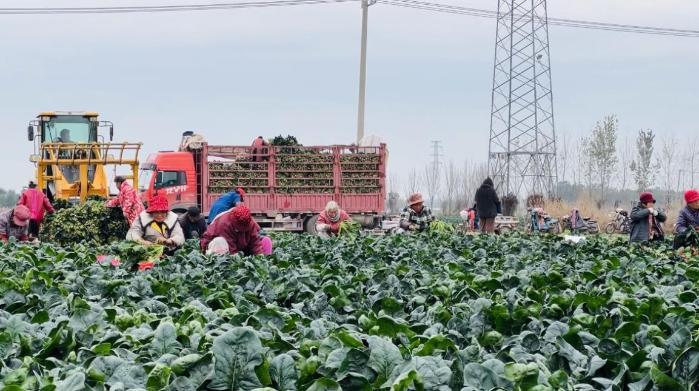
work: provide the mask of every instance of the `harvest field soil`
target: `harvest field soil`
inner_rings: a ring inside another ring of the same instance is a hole
[[[312,236],[284,235],[275,238],[275,254],[268,257],[206,257],[190,245],[146,272],[123,266],[138,260],[122,259],[120,265],[95,260],[106,250],[78,245],[66,248],[10,244],[0,245],[0,389],[5,390],[373,390],[475,390],[499,388],[510,390],[692,390],[699,377],[697,322],[699,266],[696,260],[678,260],[668,248],[645,250],[629,247],[626,242],[593,237],[576,246],[556,237],[511,235],[503,237],[465,236],[435,233],[412,236],[364,237],[323,240]]]

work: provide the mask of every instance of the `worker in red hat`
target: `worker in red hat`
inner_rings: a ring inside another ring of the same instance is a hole
[[[228,244],[227,249],[229,254],[241,253],[245,255],[254,255],[267,254],[268,252],[263,244],[263,238],[260,234],[260,227],[253,219],[249,209],[243,205],[239,205],[234,208],[220,215],[210,224],[200,241],[202,251],[210,253],[213,252],[219,253],[213,248],[209,248],[210,244],[214,244],[219,248],[217,243],[221,243],[221,237]],[[265,237],[265,241],[269,241],[269,238]],[[271,242],[269,242],[269,247],[271,251]]]
[[[664,240],[664,232],[661,224],[666,221],[667,217],[664,212],[655,208],[656,201],[652,193],[648,192],[642,192],[639,198],[639,202],[632,210],[630,216],[630,241],[633,243],[642,243],[660,241]]]
[[[163,195],[155,195],[149,200],[148,207],[145,211],[141,212],[131,226],[127,234],[126,239],[138,242],[145,245],[158,244],[166,246],[169,250],[173,250],[178,247],[184,244],[185,240],[184,234],[178,220],[178,215],[169,210],[169,204],[167,198]]]
[[[29,222],[32,216],[30,209],[23,205],[19,205],[0,214],[0,241],[7,242],[10,238],[14,238],[19,241],[29,241],[28,228]]]
[[[408,206],[403,209],[400,216],[400,220],[399,224],[400,228],[406,231],[420,232],[425,231],[434,220],[434,218],[430,209],[424,206],[424,201],[422,195],[419,193],[413,193],[408,199]]]
[[[688,242],[688,234],[693,230],[699,230],[699,190],[691,189],[684,192],[684,197],[686,205],[679,213],[675,228],[675,236],[673,246],[676,249],[690,245]]]

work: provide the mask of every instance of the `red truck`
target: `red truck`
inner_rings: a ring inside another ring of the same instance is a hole
[[[387,151],[385,143],[375,146],[339,145],[321,146],[279,146],[259,145],[247,146],[209,145],[201,136],[185,131],[178,151],[163,151],[150,155],[141,166],[139,186],[143,199],[147,199],[155,193],[166,194],[174,212],[184,213],[188,207],[198,206],[207,217],[212,205],[220,196],[241,187],[246,191],[244,202],[262,228],[269,230],[315,232],[315,223],[319,212],[323,210],[328,201],[335,200],[353,218],[367,228],[379,227],[385,210],[386,186],[385,186]]]

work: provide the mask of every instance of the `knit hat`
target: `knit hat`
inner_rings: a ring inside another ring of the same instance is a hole
[[[409,206],[412,206],[416,204],[423,203],[424,201],[422,195],[419,193],[415,193],[409,196],[408,202]]]
[[[23,205],[19,205],[14,208],[13,213],[13,222],[15,225],[23,227],[27,225],[31,217],[31,212],[28,207]]]
[[[689,189],[691,190],[687,190],[684,194],[685,201],[689,204],[694,202],[699,201],[699,191],[694,189]]]
[[[250,211],[246,206],[242,205],[238,205],[230,212],[231,214],[233,224],[235,228],[239,230],[243,230],[249,226],[252,220],[252,217]]]
[[[169,212],[169,204],[168,200],[165,196],[161,195],[154,195],[149,201],[148,206],[147,213],[162,212]]]
[[[236,192],[239,194],[241,202],[244,202],[244,198],[246,194],[243,188],[242,187],[238,187],[237,189],[236,187]]]
[[[652,193],[648,192],[642,192],[640,196],[640,202],[645,204],[646,203],[652,202],[656,202],[656,201]]]

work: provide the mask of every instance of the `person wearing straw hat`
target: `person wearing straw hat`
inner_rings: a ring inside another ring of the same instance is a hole
[[[19,241],[29,241],[28,228],[29,222],[32,216],[30,209],[23,205],[19,205],[0,214],[0,241],[6,242],[13,238]]]
[[[635,243],[644,243],[662,241],[664,240],[664,231],[661,224],[667,220],[665,213],[655,208],[656,201],[652,193],[648,192],[640,193],[639,202],[632,210],[630,216],[630,242]]]
[[[403,209],[400,216],[400,220],[399,224],[400,228],[406,231],[419,232],[425,231],[434,220],[434,218],[430,209],[424,206],[424,199],[420,193],[413,193],[408,200],[408,206]]]
[[[162,195],[156,195],[151,198],[147,209],[138,216],[127,233],[126,240],[135,241],[145,245],[158,244],[166,246],[169,250],[173,250],[183,245],[185,241],[184,234],[178,220],[178,215],[169,210],[169,204],[167,198]]]

